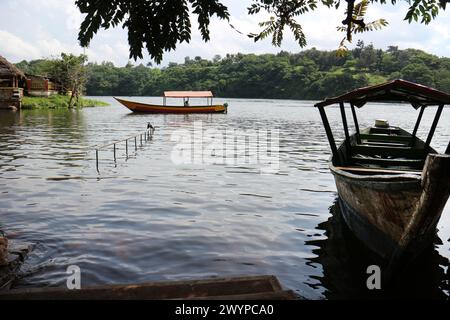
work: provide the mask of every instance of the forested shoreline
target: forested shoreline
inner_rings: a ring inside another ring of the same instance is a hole
[[[314,48],[296,53],[281,52],[277,54],[229,54],[224,57],[216,56],[211,60],[204,59],[199,56],[194,58],[186,57],[183,64],[171,63],[166,67],[160,68],[141,64],[136,66],[130,63],[123,67],[116,67],[112,62],[94,63],[87,63],[87,71],[86,94],[90,96],[159,96],[164,90],[212,90],[216,96],[235,98],[320,99],[342,93],[357,87],[375,84],[398,78],[416,82],[450,92],[450,58],[432,55],[420,50],[412,49],[401,50],[392,45],[386,50],[376,49],[372,46],[360,43],[344,57],[338,57],[335,51],[321,51]],[[46,73],[46,60],[22,61],[16,65],[25,72],[42,75]]]

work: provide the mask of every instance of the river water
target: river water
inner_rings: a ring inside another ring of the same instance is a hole
[[[134,115],[109,97],[101,97],[112,106],[77,110],[24,110],[20,113],[0,112],[0,227],[11,240],[33,243],[33,250],[23,267],[15,287],[66,286],[67,266],[76,265],[81,268],[82,285],[138,283],[148,281],[248,275],[274,274],[278,277],[285,288],[295,291],[299,296],[312,299],[362,297],[374,295],[366,289],[366,267],[374,261],[370,254],[344,227],[334,204],[337,196],[333,178],[327,167],[330,151],[318,112],[310,101],[228,99],[229,113],[222,115]],[[189,133],[193,146],[197,141],[196,131],[233,132],[236,136],[270,131],[270,138],[279,137],[279,152],[272,152],[270,163],[246,163],[238,152],[232,162],[206,161],[176,161],[174,153],[182,135]],[[449,274],[450,242],[450,204],[446,205],[440,224],[435,246],[405,272],[396,288],[378,292],[376,296],[448,298],[450,293]],[[393,124],[411,130],[418,112],[406,105],[372,104],[358,111],[361,127],[371,125],[376,118],[386,118]],[[139,136],[137,152],[133,140],[129,141],[129,158],[125,154],[125,144],[118,144],[116,163],[111,146],[99,152],[99,173],[96,169],[95,147],[145,131],[148,121],[157,128],[152,139],[141,144]],[[450,112],[444,111],[432,145],[442,152],[450,139]],[[341,120],[337,108],[328,108],[329,119],[338,141],[343,137]],[[436,109],[431,107],[426,112],[418,135],[424,139]],[[160,98],[134,98],[141,101],[159,102]],[[262,167],[275,165],[269,171]]]

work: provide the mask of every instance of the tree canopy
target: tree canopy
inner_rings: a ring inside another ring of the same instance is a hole
[[[230,15],[228,9],[220,0],[172,0],[160,1],[138,0],[131,1],[125,0],[100,1],[96,0],[76,0],[76,4],[81,12],[86,16],[80,27],[79,40],[82,46],[87,47],[94,36],[101,28],[107,29],[121,25],[128,30],[128,40],[130,48],[130,58],[136,59],[143,58],[143,52],[144,48],[157,63],[162,62],[163,52],[175,49],[179,43],[191,41],[191,18],[196,17],[203,40],[207,42],[210,38],[209,29],[210,21],[214,16],[230,22]],[[365,16],[370,4],[375,3],[387,4],[388,2],[395,5],[398,0],[253,0],[247,10],[249,15],[254,15],[264,11],[270,15],[270,19],[259,24],[261,31],[247,35],[256,41],[272,36],[272,42],[276,47],[282,44],[284,29],[289,29],[293,34],[300,47],[306,46],[306,36],[299,21],[300,16],[316,9],[319,5],[339,9],[342,5],[344,9],[336,14],[342,14],[344,20],[338,30],[346,32],[346,36],[340,43],[338,55],[347,50],[346,41],[351,41],[354,34],[379,29],[386,25],[387,21],[381,18],[370,22],[365,21]],[[416,21],[427,24],[431,22],[438,14],[441,9],[445,10],[448,0],[406,0],[410,6],[404,17],[409,22]]]
[[[171,63],[165,68],[156,68],[142,64],[135,66],[129,63],[121,68],[110,62],[86,64],[87,76],[86,91],[87,95],[120,96],[160,96],[164,90],[212,90],[214,94],[223,97],[250,98],[315,99],[338,95],[358,87],[382,83],[389,80],[401,78],[450,92],[450,58],[440,58],[420,50],[412,49],[399,50],[397,46],[391,46],[386,50],[375,49],[371,44],[367,45],[360,40],[356,47],[343,57],[336,56],[336,51],[323,51],[312,49],[294,53],[282,51],[277,54],[234,54],[223,57],[216,55],[211,61],[199,57],[186,57],[183,64]],[[42,70],[47,64],[46,60],[22,62],[16,66],[27,72],[42,74]]]
[[[72,54],[61,53],[60,58],[34,60],[30,62],[22,61],[15,66],[27,73],[38,75],[46,76],[51,78],[61,85],[63,93],[71,92],[71,95],[69,103],[69,107],[72,107],[73,103],[78,104],[79,98],[85,89],[87,78],[87,71],[85,65],[88,59],[87,55],[81,55],[77,56]]]

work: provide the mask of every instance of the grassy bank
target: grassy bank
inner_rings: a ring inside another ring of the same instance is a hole
[[[23,97],[22,108],[24,109],[47,108],[68,108],[69,106],[70,96],[57,95],[49,97]],[[74,106],[77,108],[88,107],[104,106],[108,106],[110,104],[100,101],[83,98],[79,98],[79,105]]]

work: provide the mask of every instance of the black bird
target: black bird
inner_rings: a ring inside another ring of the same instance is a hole
[[[155,130],[154,129],[154,128],[150,122],[148,122],[147,129]]]

